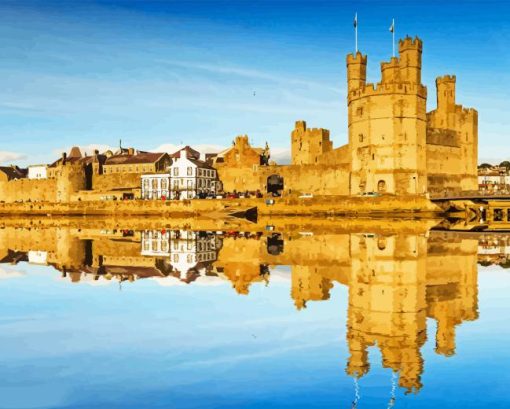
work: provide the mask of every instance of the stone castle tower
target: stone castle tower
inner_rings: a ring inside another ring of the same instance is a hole
[[[63,152],[62,158],[57,166],[55,174],[56,182],[56,202],[69,202],[71,199],[71,195],[81,190],[85,190],[87,185],[87,177],[85,165],[81,160],[81,153],[72,150],[69,157]]]
[[[332,150],[332,143],[330,140],[329,130],[321,128],[307,128],[306,121],[297,121],[291,135],[291,149],[292,165],[306,165],[317,164],[319,157],[324,154]]]
[[[452,75],[446,75],[436,78],[437,100],[437,108],[427,114],[427,140],[428,148],[427,167],[429,171],[429,178],[430,188],[434,189],[435,185],[447,187],[453,183],[463,191],[474,191],[478,189],[477,173],[478,157],[478,114],[476,110],[471,108],[465,108],[461,105],[456,104],[456,77]],[[443,153],[435,152],[438,146],[442,146]],[[454,154],[453,149],[457,149],[458,153]],[[448,146],[450,151],[445,151]]]
[[[422,41],[408,37],[399,41],[399,57],[394,57],[388,62],[381,63],[381,81],[377,84],[366,84],[367,57],[359,52],[355,55],[347,55],[348,104],[348,123],[349,143],[351,154],[351,194],[359,194],[365,192],[391,192],[399,194],[418,194],[427,192],[426,154],[426,105],[427,91],[421,82],[421,69]]]

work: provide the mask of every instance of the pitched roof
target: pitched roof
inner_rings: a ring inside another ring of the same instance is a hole
[[[164,155],[169,155],[166,153],[153,153],[146,152],[142,153],[139,153],[135,155],[125,155],[127,154],[114,155],[106,159],[105,164],[110,165],[139,164],[152,163],[158,162]]]
[[[188,160],[197,166],[197,167],[202,168],[214,170],[215,168],[211,166],[207,163],[203,161],[199,160],[192,159],[188,158]]]
[[[181,151],[185,151],[187,159],[188,158],[199,159],[200,157],[200,153],[189,146],[185,146],[184,148],[180,149],[169,156],[173,157],[171,158],[176,158],[180,157],[180,153]]]
[[[0,166],[0,171],[7,175],[8,180],[19,179],[26,178],[28,170],[29,169],[22,169],[16,166]]]

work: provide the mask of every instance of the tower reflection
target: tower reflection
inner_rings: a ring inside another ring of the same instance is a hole
[[[421,231],[411,232],[313,234],[309,232],[239,232],[150,229],[138,231],[122,230],[79,229],[64,226],[56,228],[33,228],[7,227],[0,229],[0,262],[15,264],[21,262],[50,265],[61,272],[63,278],[72,282],[113,280],[133,282],[142,279],[154,279],[164,285],[185,285],[217,283],[229,283],[238,294],[247,295],[254,284],[271,285],[271,275],[281,266],[290,266],[290,295],[296,308],[300,310],[317,301],[329,300],[334,284],[348,286],[347,339],[349,354],[345,371],[358,380],[370,371],[368,348],[377,347],[381,353],[383,366],[398,374],[398,385],[408,392],[418,392],[422,387],[423,359],[421,351],[427,337],[427,317],[436,321],[435,352],[445,356],[455,355],[455,330],[462,322],[478,319],[477,264],[497,263],[504,266],[510,255],[508,239],[501,236],[462,236],[449,233]]]

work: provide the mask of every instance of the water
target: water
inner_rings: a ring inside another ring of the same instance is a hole
[[[419,226],[380,231],[327,232],[286,230],[242,233],[156,229],[109,229],[67,227],[27,228],[5,226],[0,234],[0,408],[483,408],[510,408],[508,361],[510,273],[506,268],[510,239],[503,235],[481,235],[433,232]]]

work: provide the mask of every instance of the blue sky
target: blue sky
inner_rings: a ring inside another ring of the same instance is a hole
[[[94,145],[117,146],[121,138],[124,145],[149,150],[169,149],[180,144],[228,146],[237,134],[248,134],[255,145],[262,145],[268,140],[277,156],[284,157],[289,145],[289,135],[295,120],[305,119],[310,126],[330,128],[335,147],[346,143],[345,56],[354,48],[353,15],[358,11],[360,49],[369,55],[369,81],[379,80],[379,63],[391,57],[391,35],[388,30],[392,18],[396,19],[397,37],[418,34],[424,41],[423,81],[429,90],[429,110],[435,106],[434,77],[448,73],[457,75],[458,103],[479,109],[480,160],[498,160],[510,157],[510,147],[506,139],[510,132],[510,120],[507,113],[510,78],[510,54],[507,46],[510,40],[510,5],[504,2],[378,2],[204,1],[157,2],[105,1],[1,1],[0,10],[0,162],[25,164],[50,161],[71,145],[80,145],[91,151]]]

